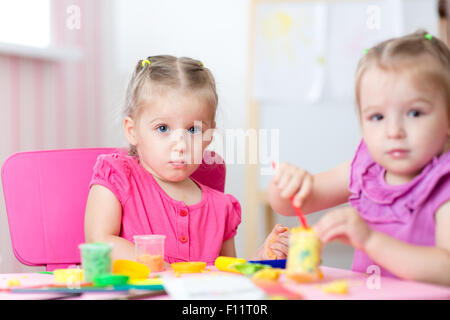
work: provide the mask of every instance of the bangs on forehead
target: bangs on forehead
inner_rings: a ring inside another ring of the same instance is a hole
[[[182,96],[194,98],[200,103],[204,103],[211,111],[211,117],[214,121],[218,101],[215,91],[212,89],[207,87],[199,88],[184,88],[180,86],[176,86],[158,83],[151,81],[147,81],[138,89],[136,100],[135,102],[137,107],[134,116],[139,117],[145,109],[145,107],[152,105],[154,101],[161,99]]]
[[[444,70],[441,65],[437,63],[435,59],[425,54],[413,57],[393,58],[389,59],[389,62],[382,61],[376,65],[384,71],[393,72],[410,77],[417,89],[427,89],[425,90],[433,89],[437,87],[447,93],[450,91],[449,84],[449,74],[448,70]]]
[[[409,77],[412,81],[415,87],[419,90],[442,90],[447,102],[447,109],[450,118],[450,75],[449,70],[445,70],[434,58],[426,54],[422,54],[417,56],[409,56],[383,57],[379,60],[375,59],[368,61],[360,70],[356,85],[356,95],[358,111],[360,110],[360,99],[361,81],[365,74],[371,69],[376,68],[386,72],[391,72],[403,75]]]

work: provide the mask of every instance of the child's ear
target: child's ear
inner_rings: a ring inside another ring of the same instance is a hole
[[[131,145],[135,146],[137,145],[136,130],[136,126],[135,122],[132,118],[128,117],[127,116],[124,120],[123,124],[125,136],[128,141]]]

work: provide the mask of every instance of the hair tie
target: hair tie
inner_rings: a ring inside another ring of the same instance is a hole
[[[204,66],[203,62],[199,61],[200,66],[203,68],[204,68]]]
[[[429,33],[428,33],[424,35],[425,38],[431,41],[433,38],[431,34]]]
[[[364,49],[364,51],[363,52],[365,56],[369,51],[369,49]]]
[[[141,64],[144,69],[146,65],[147,63],[149,67],[150,65],[151,67],[151,63],[150,60],[146,59],[144,60],[143,60]]]

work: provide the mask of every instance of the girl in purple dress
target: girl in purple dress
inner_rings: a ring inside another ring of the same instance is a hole
[[[293,195],[295,204],[302,207],[305,214],[336,206],[348,201],[351,206],[340,206],[329,211],[314,227],[323,244],[338,239],[353,246],[355,251],[352,269],[361,272],[368,272],[371,266],[379,266],[382,275],[394,276],[405,279],[450,285],[450,112],[450,51],[442,41],[423,31],[419,31],[409,35],[385,41],[368,50],[359,63],[356,74],[356,98],[362,135],[362,140],[353,159],[344,163],[329,171],[313,175],[304,170],[285,163],[279,166],[269,186],[269,200],[275,211],[285,215],[295,215],[289,200]]]

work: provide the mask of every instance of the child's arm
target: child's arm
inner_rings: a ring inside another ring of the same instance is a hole
[[[314,227],[323,242],[327,242],[338,239],[366,252],[371,259],[394,274],[404,279],[450,285],[450,241],[450,201],[440,207],[435,216],[436,222],[436,247],[419,246],[406,243],[379,232],[370,229],[356,211],[350,207],[336,209],[324,216]]]
[[[378,232],[374,232],[372,236],[368,239],[366,246],[366,251],[373,260],[378,262],[393,273],[402,278],[418,281],[430,282],[439,284],[450,285],[450,233],[447,231],[450,230],[450,201],[440,207],[435,216],[436,224],[436,232],[435,247],[417,246],[400,241]]]
[[[100,185],[93,185],[90,190],[87,202],[85,218],[85,242],[106,242],[114,244],[111,254],[112,260],[120,259],[135,260],[135,248],[133,243],[119,236],[121,227],[122,207],[115,195],[111,191],[105,187]]]
[[[220,252],[219,255],[222,256],[232,257],[236,257],[236,251],[235,246],[234,237],[233,237],[229,239],[225,241],[224,241]]]
[[[311,176],[307,171],[289,164],[280,164],[270,182],[268,192],[269,203],[275,211],[284,215],[295,216],[296,214],[289,199],[295,194],[294,201],[298,207],[301,207],[304,214],[318,211],[338,205],[346,202],[350,194],[348,190],[350,170],[350,161],[347,161],[330,170],[322,173]]]

